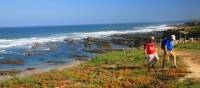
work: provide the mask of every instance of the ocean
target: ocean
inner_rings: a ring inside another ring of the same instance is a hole
[[[23,62],[23,64],[10,64],[0,63],[0,71],[3,70],[14,70],[12,69],[20,70],[28,68],[37,68],[46,69],[51,67],[60,66],[71,63],[74,59],[73,59],[76,54],[80,55],[80,54],[88,58],[91,58],[95,56],[95,53],[89,53],[84,51],[83,48],[83,44],[73,44],[75,45],[68,44],[64,41],[62,40],[67,39],[72,39],[81,41],[81,40],[85,38],[90,37],[100,38],[107,37],[114,34],[140,33],[142,32],[145,33],[145,32],[158,31],[166,30],[172,28],[172,27],[168,26],[175,23],[173,22],[174,23],[167,22],[169,23],[141,23],[107,24],[100,24],[94,25],[96,24],[88,25],[82,25],[60,26],[52,26],[18,27],[1,27],[0,30],[0,62],[10,61],[15,60],[19,60]],[[39,47],[35,48],[33,48],[34,43],[36,45],[40,45]],[[58,63],[48,64],[52,61],[56,62]],[[28,55],[26,54],[29,53]]]

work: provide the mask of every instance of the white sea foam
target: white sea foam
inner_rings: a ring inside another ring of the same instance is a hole
[[[76,33],[71,33],[73,34],[80,37],[80,38],[93,37],[104,37],[109,36],[115,34],[121,34],[136,33],[142,33],[156,31],[162,31],[174,28],[175,27],[170,27],[166,25],[161,25],[157,26],[154,26],[142,27],[130,29],[122,31],[106,31],[94,32],[90,32]]]
[[[27,38],[13,39],[0,39],[0,48],[4,48],[17,47],[30,47],[27,45],[31,45],[36,42],[36,43],[40,43],[51,42],[61,41],[67,37],[61,36],[53,36],[51,37],[37,37]]]
[[[65,34],[57,35],[46,37],[35,37],[27,38],[11,39],[0,39],[0,49],[6,48],[17,47],[29,47],[34,43],[36,42],[39,43],[53,42],[62,41],[66,38],[80,39],[88,37],[104,37],[109,36],[115,34],[121,34],[134,33],[138,33],[138,32],[142,33],[156,31],[160,31],[167,30],[172,28],[174,27],[170,27],[166,25],[160,25],[158,26],[152,26],[137,28],[129,29],[122,31],[107,31],[91,32],[83,32],[77,33]]]

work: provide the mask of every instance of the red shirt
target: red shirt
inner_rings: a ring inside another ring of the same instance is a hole
[[[147,54],[152,54],[156,53],[156,46],[154,42],[150,43],[146,43],[144,46],[144,49],[147,49]]]

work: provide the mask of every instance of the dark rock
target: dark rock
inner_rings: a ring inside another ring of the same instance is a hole
[[[83,40],[85,41],[83,43],[85,47],[92,47],[93,44],[94,46],[96,39],[95,38],[89,37]]]
[[[87,55],[81,54],[73,54],[72,57],[85,58],[87,57]]]
[[[24,55],[31,56],[41,54],[45,53],[45,51],[37,50],[28,50],[24,52]]]
[[[32,44],[32,49],[42,47],[42,44],[36,42]]]
[[[90,59],[88,58],[76,58],[75,60],[82,61],[86,61]]]
[[[50,61],[50,60],[45,63],[48,63],[54,65],[64,64],[66,62],[64,61],[52,61],[54,60]]]
[[[25,51],[24,54],[25,55],[29,56],[41,54],[48,52],[53,51],[57,49],[57,44],[52,42],[49,42],[44,44],[40,43],[33,43],[31,49]]]
[[[46,59],[39,59],[39,61],[44,61]]]
[[[48,43],[43,47],[45,47],[49,50],[46,51],[55,51],[58,47],[59,46],[55,43],[50,42]]]
[[[4,60],[6,59],[2,60],[1,59],[0,64],[15,64],[20,65],[24,64],[24,61],[20,59],[10,60]]]
[[[148,37],[149,36],[154,35],[156,38],[156,43],[157,41],[160,42],[160,37],[162,33],[160,32],[150,32],[152,33],[147,33],[143,34],[145,33],[130,34],[123,34],[112,36],[111,40],[112,44],[120,45],[124,45],[130,47],[140,47],[144,45]]]
[[[24,52],[24,55],[30,56],[43,54],[48,52],[53,51],[57,49],[57,46],[53,44],[46,44],[48,45],[44,45],[33,49],[27,50]]]
[[[87,52],[94,53],[105,53],[107,51],[103,49],[96,49],[84,48],[83,50]]]
[[[111,40],[100,38],[93,38],[89,37],[85,39],[84,44],[85,48],[83,50],[87,52],[94,53],[102,53],[106,52],[107,49],[112,49],[112,45],[110,41]]]
[[[12,70],[10,71],[0,71],[0,76],[10,75],[13,76],[19,73],[20,73],[20,71]]]
[[[36,68],[26,68],[26,70],[36,70]]]
[[[97,39],[99,40],[95,40],[97,41],[95,42],[97,46],[97,47],[105,49],[112,48],[111,42],[109,40],[101,39]]]
[[[77,45],[79,42],[80,41],[70,38],[65,38],[67,39],[62,40],[71,45],[73,44]]]

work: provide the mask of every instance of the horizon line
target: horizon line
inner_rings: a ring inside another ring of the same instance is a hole
[[[20,28],[35,27],[49,27],[64,26],[82,26],[97,25],[107,25],[111,24],[109,25],[116,24],[126,24],[141,23],[160,23],[175,22],[192,22],[197,20],[180,20],[178,21],[153,21],[139,22],[120,22],[106,23],[95,23],[81,24],[62,24],[58,25],[60,24],[50,25],[35,25],[21,26],[0,26],[0,28]],[[200,21],[199,19],[198,21]]]

